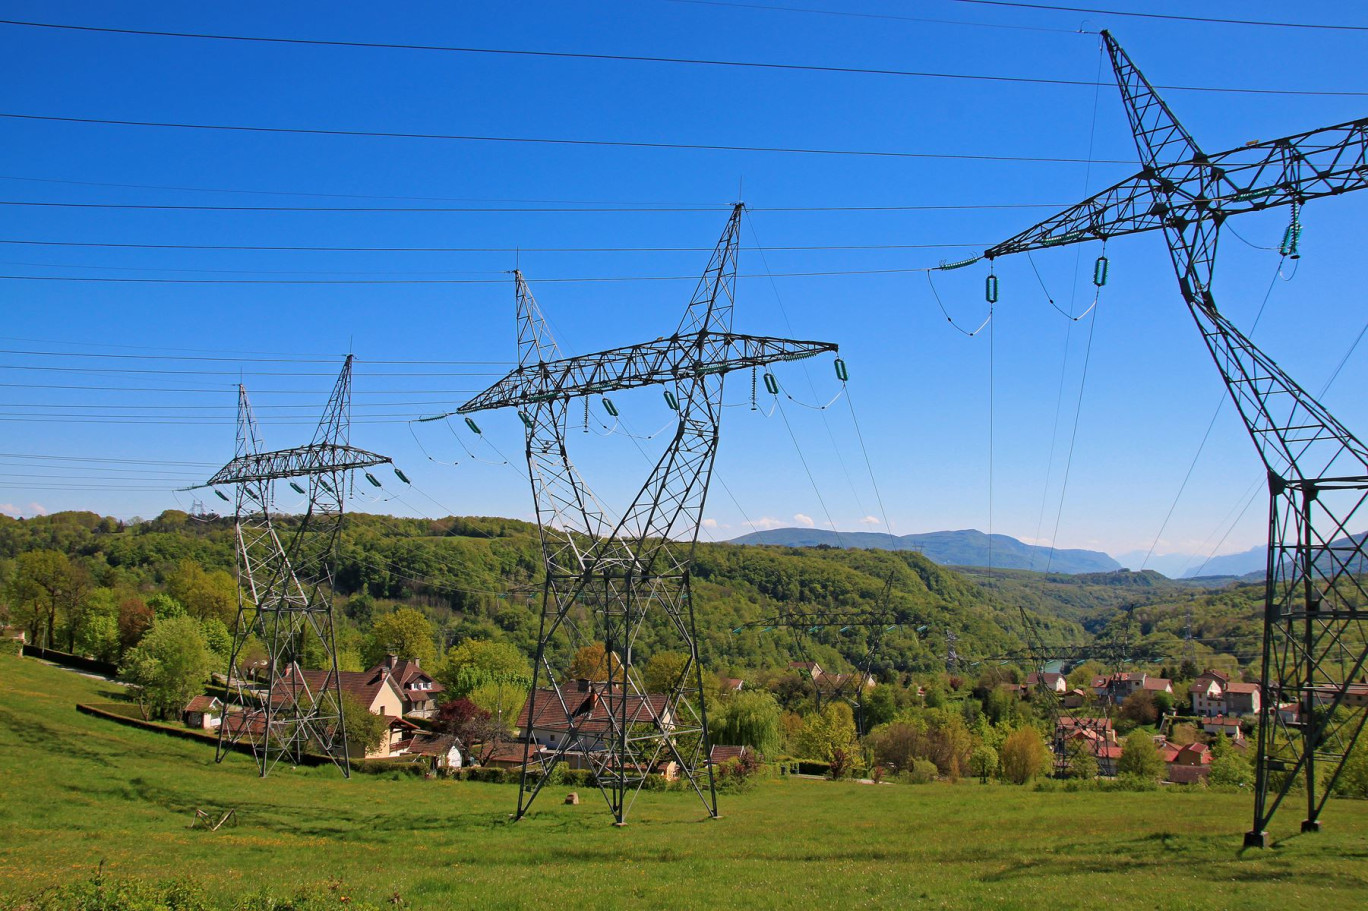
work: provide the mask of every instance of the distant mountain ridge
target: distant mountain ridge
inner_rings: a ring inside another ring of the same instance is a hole
[[[755,532],[732,539],[729,543],[741,545],[772,545],[792,547],[814,547],[825,546],[851,549],[914,550],[940,565],[985,567],[989,565],[989,535],[975,529],[944,531],[898,536],[872,532],[837,532],[812,528],[783,528]],[[1068,574],[1110,572],[1121,569],[1122,565],[1105,553],[1080,549],[1055,549],[1030,545],[1007,535],[993,534],[991,538],[992,565],[998,568],[1046,571]]]

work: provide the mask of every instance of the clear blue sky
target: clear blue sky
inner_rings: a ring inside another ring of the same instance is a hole
[[[506,369],[514,353],[510,268],[521,266],[568,353],[654,338],[674,328],[693,285],[685,281],[554,282],[549,279],[683,277],[699,273],[738,193],[750,206],[736,312],[737,330],[839,342],[882,511],[846,400],[821,413],[785,400],[784,414],[749,411],[749,376],[733,376],[707,536],[727,539],[756,527],[800,524],[883,531],[883,510],[896,533],[975,527],[1048,542],[1067,547],[1146,552],[1156,538],[1223,390],[1183,306],[1158,234],[1111,243],[1111,280],[1090,316],[1072,323],[1051,308],[1026,258],[1000,262],[1001,298],[992,328],[970,339],[947,324],[920,269],[979,251],[1136,169],[1117,89],[1071,85],[155,37],[0,26],[5,114],[245,126],[998,156],[998,161],[231,132],[0,119],[0,200],[21,202],[182,206],[706,209],[686,212],[410,212],[222,211],[3,205],[3,275],[193,282],[0,281],[0,509],[10,514],[85,508],[129,518],[192,503],[170,489],[203,477],[232,456],[235,382],[247,382],[271,448],[305,442],[343,354],[358,355],[353,443],[391,455],[416,487],[356,508],[401,513],[531,515],[516,416],[483,416],[486,445],[459,424],[407,422],[452,408]],[[4,19],[135,29],[636,56],[679,57],[1084,81],[1110,77],[1092,30],[1109,27],[1155,84],[1364,93],[1368,33],[1179,22],[950,2],[723,4],[639,0],[633,3],[404,4],[401,16],[326,4],[0,3]],[[1274,277],[1285,211],[1238,220],[1223,241],[1216,292],[1223,310],[1247,330],[1274,280],[1255,339],[1308,388],[1318,391],[1364,325],[1360,230],[1368,199],[1352,197],[1315,203],[1304,214],[1303,259]],[[1169,103],[1208,152],[1363,116],[1368,97],[1170,91]],[[1210,553],[1262,474],[1251,445],[1230,408],[1223,409],[1155,553]],[[574,436],[574,457],[605,499],[622,505],[655,444],[607,433],[597,401],[593,434]],[[1092,301],[1092,246],[1036,253],[1041,279],[1061,309],[1080,314]],[[1368,25],[1343,4],[1203,3],[1202,15]],[[986,316],[983,264],[934,277],[945,308],[971,330]],[[1351,428],[1368,428],[1368,351],[1357,350],[1324,400]],[[826,360],[777,368],[783,386],[805,403],[827,402],[840,388]],[[669,422],[658,390],[615,396],[628,429],[647,435]],[[1240,551],[1264,540],[1266,507],[1260,495],[1218,549]],[[403,248],[398,252],[285,251],[86,246],[72,244]],[[1097,7],[1192,14],[1192,4],[1098,1]],[[809,211],[840,206],[1022,206],[925,211]],[[1088,371],[1071,459],[1067,459],[1089,335]],[[494,252],[413,252],[434,246]]]

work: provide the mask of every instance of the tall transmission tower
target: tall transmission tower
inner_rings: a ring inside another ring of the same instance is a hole
[[[1368,448],[1235,327],[1217,308],[1213,287],[1217,241],[1224,222],[1231,217],[1286,204],[1293,214],[1283,243],[1283,254],[1295,256],[1303,203],[1368,187],[1368,119],[1361,119],[1213,154],[1204,153],[1110,34],[1102,32],[1144,168],[1137,174],[985,251],[985,258],[1155,230],[1163,231],[1183,297],[1266,468],[1270,493],[1269,534],[1254,814],[1246,845],[1267,846],[1267,827],[1283,800],[1302,778],[1308,808],[1302,831],[1317,831],[1321,812],[1368,715],[1348,698],[1351,686],[1361,686],[1368,654],[1363,628],[1367,536],[1353,534],[1347,524],[1362,513],[1368,493]]]
[[[249,744],[264,778],[279,761],[298,763],[307,751],[327,755],[349,777],[349,765],[332,615],[333,554],[343,518],[343,506],[352,471],[390,462],[388,458],[348,445],[353,356],[348,355],[310,444],[292,449],[265,451],[245,387],[239,385],[236,456],[202,486],[235,485],[235,524],[239,604],[227,679],[228,701],[220,727],[216,761],[241,742]],[[275,482],[285,482],[308,499],[302,515],[288,519],[275,512]],[[254,641],[262,651],[253,661],[248,648]]]
[[[632,802],[650,774],[673,761],[712,815],[716,815],[701,667],[696,640],[690,571],[719,437],[724,379],[729,372],[838,350],[835,344],[734,334],[731,330],[741,206],[738,202],[676,331],[655,341],[563,359],[521,273],[515,273],[519,352],[519,367],[459,408],[461,413],[516,407],[526,429],[526,451],[545,564],[542,618],[527,717],[517,819],[525,815],[557,765],[571,757],[591,768],[616,824],[624,823]],[[674,435],[635,498],[617,521],[611,520],[570,461],[565,438],[572,399],[653,385],[663,386],[664,401],[679,416]],[[645,620],[653,617],[663,620],[688,658],[664,693],[647,693],[634,660],[634,649]],[[576,649],[596,643],[605,649],[606,681],[570,683],[564,661]],[[555,749],[533,751],[531,727],[554,730]]]

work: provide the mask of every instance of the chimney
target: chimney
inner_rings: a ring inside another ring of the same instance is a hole
[[[590,689],[590,680],[582,678],[576,680],[576,690],[579,692],[588,692]]]
[[[390,653],[386,655],[383,663],[386,668],[393,669],[397,661],[397,655],[393,653]]]

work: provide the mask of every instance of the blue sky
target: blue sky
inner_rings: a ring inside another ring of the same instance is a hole
[[[970,339],[946,323],[922,268],[970,255],[1132,172],[1135,154],[1115,87],[239,42],[65,31],[0,24],[6,114],[244,126],[994,156],[1000,160],[696,150],[235,132],[0,119],[0,200],[83,206],[4,205],[0,250],[1,278],[0,509],[11,514],[81,508],[126,517],[191,506],[192,496],[171,493],[232,456],[234,384],[246,382],[272,448],[305,442],[344,353],[357,354],[353,443],[391,455],[415,483],[356,503],[358,509],[416,514],[531,515],[516,416],[485,415],[479,440],[459,422],[408,423],[452,408],[507,369],[514,354],[511,268],[521,267],[568,353],[651,339],[673,329],[693,287],[690,280],[551,281],[688,277],[701,271],[738,193],[750,207],[738,280],[737,330],[837,341],[851,373],[849,396],[822,412],[787,399],[750,411],[749,376],[733,376],[706,536],[728,539],[757,527],[801,524],[902,533],[973,527],[1066,547],[1203,554],[1244,550],[1265,538],[1262,495],[1236,520],[1262,470],[1232,408],[1224,408],[1163,533],[1159,533],[1223,391],[1183,306],[1159,235],[1122,238],[1108,247],[1112,278],[1089,316],[1074,323],[1048,304],[1078,315],[1091,306],[1093,247],[1044,251],[998,264],[1002,295],[991,326]],[[330,5],[0,3],[4,19],[136,29],[637,56],[663,56],[1092,82],[1102,63],[1095,29],[1109,27],[1155,84],[1363,93],[1366,32],[1219,25],[954,3],[721,4],[641,0],[629,3],[405,4],[403,17]],[[1323,200],[1304,212],[1303,259],[1277,267],[1286,211],[1240,219],[1223,239],[1216,292],[1223,310],[1247,331],[1268,295],[1255,339],[1308,388],[1318,391],[1365,325],[1358,242],[1367,199]],[[1247,94],[1170,90],[1167,100],[1208,152],[1363,116],[1368,96]],[[623,505],[658,441],[638,441],[669,422],[656,390],[614,397],[624,422],[611,434],[599,402],[573,456],[605,499]],[[972,330],[986,317],[982,265],[934,275],[935,291],[957,324]],[[1203,15],[1354,24],[1341,4],[1205,3]],[[1323,400],[1352,429],[1368,425],[1362,395],[1368,352],[1356,350]],[[827,403],[841,388],[825,359],[775,369],[784,388],[804,404]],[[650,209],[630,212],[308,211],[323,208]],[[389,252],[197,249],[81,245],[388,248]],[[85,205],[283,207],[290,211],[92,208]],[[1108,8],[1192,14],[1191,5],[1116,2]],[[868,206],[945,206],[923,211],[829,211]]]

